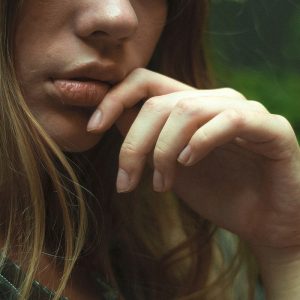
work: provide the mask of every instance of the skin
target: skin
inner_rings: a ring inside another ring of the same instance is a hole
[[[135,0],[131,1],[123,0],[42,0],[26,0],[20,13],[15,38],[15,59],[17,76],[20,82],[25,100],[33,114],[48,133],[63,150],[75,152],[88,150],[101,140],[102,133],[95,134],[86,131],[86,126],[94,108],[79,107],[75,110],[69,103],[65,104],[57,98],[53,91],[52,77],[58,76],[81,65],[85,66],[91,62],[99,64],[99,73],[102,77],[102,69],[106,71],[105,76],[114,81],[118,82],[125,78],[135,68],[147,65],[152,55],[164,25],[167,9],[166,0]],[[95,288],[86,271],[76,267],[72,275],[72,280],[67,285],[63,295],[71,299],[99,299],[99,290]],[[52,290],[56,290],[59,284],[61,274],[49,257],[43,256],[41,260],[40,271],[36,276],[37,280]]]
[[[165,16],[165,5],[159,1],[125,1],[63,1],[27,1],[16,37],[17,67],[20,80],[23,84],[25,97],[31,109],[49,133],[62,147],[74,151],[85,150],[97,143],[105,131],[115,123],[125,138],[120,153],[117,187],[119,192],[132,191],[138,185],[145,164],[149,163],[154,168],[153,185],[156,192],[174,191],[201,216],[235,233],[248,242],[259,261],[269,300],[299,299],[300,259],[300,150],[295,134],[290,124],[284,117],[272,114],[261,103],[247,100],[243,95],[231,89],[200,90],[143,68],[149,60],[162,28],[156,25],[148,28],[149,22],[155,20],[152,24],[162,23]],[[44,87],[55,68],[60,70],[74,61],[93,58],[112,63],[120,69],[121,80],[111,88],[99,104],[93,115],[70,111],[62,105],[53,104]],[[108,5],[120,6],[120,11],[127,12],[123,18],[112,18],[110,14],[103,14]],[[85,33],[103,31],[94,24],[109,24],[105,37],[97,35],[95,40]],[[143,103],[140,111],[135,108],[136,103]],[[129,6],[135,14],[128,13]],[[98,9],[97,19],[93,9]],[[92,27],[84,27],[85,21]],[[138,25],[132,20],[141,20]],[[34,58],[28,59],[30,53]],[[89,22],[96,19],[100,22]]]
[[[119,192],[127,192],[133,190],[139,183],[144,165],[148,163],[154,168],[153,185],[155,191],[160,192],[172,190],[191,206],[201,216],[235,233],[248,242],[260,265],[268,299],[299,299],[300,259],[300,149],[294,132],[289,122],[283,116],[271,114],[260,102],[246,100],[244,96],[233,89],[199,90],[164,76],[145,69],[136,69],[127,78],[107,94],[97,109],[102,111],[101,123],[91,121],[94,132],[105,131],[114,121],[125,137],[120,153],[117,186]],[[146,96],[147,99],[139,112],[133,106]]]
[[[68,71],[80,66],[84,66],[92,62],[99,64],[99,74],[106,73],[101,76],[117,82],[122,80],[129,72],[138,67],[142,67],[148,64],[164,25],[167,9],[166,0],[155,0],[151,1],[141,0],[106,0],[102,1],[92,0],[61,0],[57,1],[49,0],[42,1],[34,0],[26,0],[20,13],[15,42],[15,59],[18,78],[21,83],[25,99],[34,115],[62,149],[73,152],[87,150],[100,141],[102,135],[88,133],[85,129],[93,107],[88,108],[80,107],[74,109],[71,105],[67,105],[55,97],[51,78],[60,77]]]

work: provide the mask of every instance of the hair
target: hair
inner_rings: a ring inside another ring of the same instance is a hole
[[[1,125],[0,144],[0,226],[1,238],[4,242],[1,265],[4,257],[14,257],[27,276],[17,279],[21,298],[28,300],[42,254],[52,255],[54,263],[61,267],[61,280],[54,299],[59,299],[76,264],[87,265],[93,255],[94,266],[87,266],[99,272],[113,286],[121,292],[120,299],[200,299],[231,298],[235,289],[234,278],[243,270],[242,263],[248,254],[245,246],[230,236],[229,243],[233,245],[233,250],[228,254],[220,244],[220,237],[225,237],[210,222],[200,217],[171,192],[159,194],[150,189],[151,170],[146,168],[142,181],[136,191],[126,194],[117,194],[114,187],[122,138],[114,126],[106,132],[100,144],[85,153],[63,153],[36,120],[25,102],[14,70],[14,33],[21,1],[0,0],[0,121]],[[167,22],[149,67],[154,70],[200,88],[210,87],[209,72],[205,57],[205,41],[204,32],[208,5],[206,1],[191,0],[187,1],[170,0]],[[253,277],[254,271],[248,268],[248,282]],[[178,46],[179,41],[184,46]]]

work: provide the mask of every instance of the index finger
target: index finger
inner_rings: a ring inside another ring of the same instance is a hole
[[[180,91],[196,90],[192,87],[176,80],[155,72],[146,69],[138,68],[131,72],[127,77],[108,92],[95,111],[89,121],[87,128],[88,131],[97,132],[105,131],[110,128],[123,112],[126,109],[133,107],[142,100],[145,100],[155,96],[158,96]]]

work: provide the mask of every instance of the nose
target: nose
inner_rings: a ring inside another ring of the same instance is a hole
[[[129,0],[88,0],[85,4],[85,6],[81,8],[75,22],[75,28],[77,35],[83,38],[97,38],[105,36],[117,41],[126,40],[134,34],[138,26],[138,19],[135,11]]]

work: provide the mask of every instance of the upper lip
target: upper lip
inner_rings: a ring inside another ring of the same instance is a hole
[[[105,66],[95,62],[87,63],[80,65],[76,65],[76,67],[72,67],[54,76],[56,80],[57,79],[69,80],[96,81],[100,81],[108,84],[113,86],[119,82],[125,77],[125,73],[121,70],[116,68],[116,66],[112,65]]]

